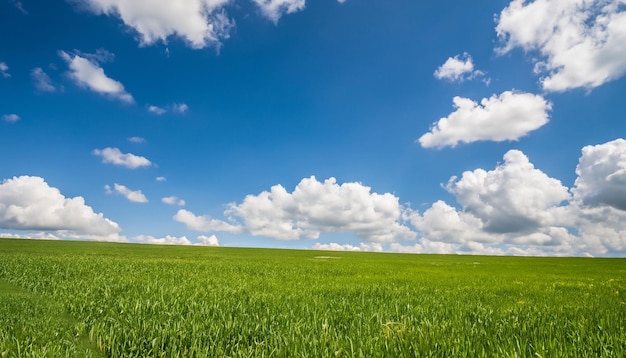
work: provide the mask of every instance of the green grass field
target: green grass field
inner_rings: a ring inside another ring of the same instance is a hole
[[[626,357],[626,259],[542,258],[425,255],[169,246],[58,241],[1,240],[0,245],[0,353],[2,357],[107,357],[271,357]]]

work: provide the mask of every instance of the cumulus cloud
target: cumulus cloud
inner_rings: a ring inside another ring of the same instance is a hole
[[[554,221],[554,213],[550,210],[570,198],[568,189],[562,185],[560,181],[549,177],[544,173],[533,166],[522,152],[517,150],[511,150],[504,155],[504,162],[490,172],[480,169],[465,172],[460,179],[453,177],[447,185],[448,191],[455,195],[457,200],[463,207],[464,211],[480,219],[484,226],[485,231],[497,233],[504,233],[533,231],[540,227],[550,226]]]
[[[171,196],[169,197],[165,197],[161,199],[163,203],[170,205],[174,205],[183,206],[186,204],[185,200],[179,199],[179,198],[175,196]]]
[[[197,237],[199,244],[197,245],[210,246],[220,246],[218,238],[214,235],[208,236],[201,235]]]
[[[423,213],[411,211],[408,216],[419,235],[419,241],[413,245],[391,244],[390,249],[397,252],[498,254],[515,255],[604,255],[612,256],[626,254],[626,211],[622,208],[626,200],[626,194],[621,183],[626,157],[626,140],[618,139],[607,143],[584,147],[576,172],[578,176],[574,187],[570,190],[535,167],[521,151],[513,150],[506,153],[503,162],[491,170],[478,169],[463,173],[462,178],[452,177],[445,187],[456,199],[462,208],[458,209],[442,201],[437,201]]]
[[[153,165],[147,158],[140,156],[135,155],[131,153],[123,153],[117,148],[108,147],[103,149],[95,149],[92,154],[102,157],[103,163],[112,164],[127,167],[125,168],[135,169],[141,167],[145,167]]]
[[[190,211],[181,208],[174,216],[173,219],[178,222],[185,224],[188,229],[202,232],[217,231],[221,231],[235,233],[239,233],[243,232],[243,228],[237,224],[231,224],[218,219],[214,219],[208,216],[197,216]]]
[[[303,10],[305,7],[305,0],[252,0],[259,8],[264,15],[275,23],[285,14],[288,14]]]
[[[59,54],[68,64],[70,70],[69,75],[72,80],[80,87],[86,88],[95,92],[121,101],[127,103],[135,103],[132,95],[128,93],[120,82],[110,78],[106,75],[104,71],[97,62],[92,59],[102,57],[96,56],[91,59],[77,55],[71,55],[61,50]]]
[[[209,46],[219,47],[222,39],[227,39],[234,24],[222,9],[230,0],[96,0],[95,0],[83,0],[82,2],[88,5],[88,9],[97,14],[102,14],[119,18],[129,27],[136,31],[141,45],[151,45],[159,41],[166,43],[170,36],[175,36],[181,38],[192,48],[203,48]]]
[[[539,58],[535,60],[535,72],[542,75],[540,82],[543,88],[548,91],[563,91],[575,88],[594,88],[622,76],[626,71],[626,31],[626,14],[623,0],[576,0],[570,1],[536,0],[531,2],[524,0],[513,0],[499,15],[496,30],[503,46],[497,50],[501,53],[506,53],[519,46],[525,51],[537,53]]]
[[[109,185],[105,185],[105,190],[107,194],[117,193],[122,195],[132,202],[141,203],[145,203],[149,201],[144,194],[139,190],[132,190],[123,185],[115,183],[112,189]]]
[[[340,251],[361,251],[382,252],[384,247],[379,243],[361,243],[357,246],[348,244],[330,243],[326,244],[316,243],[313,247],[314,250]]]
[[[40,91],[45,92],[55,92],[57,88],[53,85],[49,76],[45,73],[41,67],[36,67],[31,72],[31,76],[34,82],[35,88]]]
[[[453,102],[456,110],[447,117],[442,118],[432,126],[429,132],[421,136],[418,141],[425,148],[439,148],[448,146],[455,147],[459,142],[468,143],[479,141],[496,141],[517,140],[530,132],[539,128],[548,122],[549,118],[548,113],[551,109],[551,104],[539,95],[510,91],[506,91],[498,95],[494,95],[489,98],[483,98],[480,104],[470,99],[461,97],[454,97]]]
[[[434,73],[434,76],[438,79],[444,79],[453,82],[461,82],[484,75],[482,71],[474,69],[474,66],[472,58],[467,52],[462,55],[458,55],[448,58],[445,63],[438,68]]]
[[[192,245],[192,242],[184,236],[178,237],[168,235],[164,237],[160,238],[156,238],[152,236],[146,235],[138,235],[133,238],[133,240],[142,243],[152,244],[171,245]]]
[[[9,68],[7,64],[4,62],[0,62],[0,75],[5,78],[9,78],[11,76],[9,72],[8,73]]]
[[[415,238],[415,233],[402,222],[403,207],[399,203],[399,199],[390,193],[380,194],[371,192],[371,188],[358,183],[345,183],[338,185],[335,178],[330,178],[321,183],[314,177],[302,179],[291,194],[282,185],[275,185],[269,190],[256,195],[249,195],[239,204],[231,203],[224,214],[233,220],[233,224],[207,217],[198,217],[188,211],[180,210],[174,219],[186,224],[188,228],[203,231],[240,231],[281,240],[316,239],[324,232],[352,232],[369,242],[387,242]]]
[[[90,206],[86,205],[83,197],[65,198],[58,189],[50,186],[41,177],[31,176],[21,176],[4,180],[0,185],[0,228],[15,230],[30,230],[41,231],[65,238],[80,238],[110,241],[125,241],[125,237],[118,235],[121,230],[118,224],[106,218],[101,214],[96,214]]]
[[[576,170],[577,177],[574,188],[572,190],[576,199],[585,205],[594,206],[610,206],[616,209],[626,211],[626,140],[622,139],[618,139],[607,143],[593,146],[587,146],[582,149],[582,155]]]
[[[157,176],[155,180],[159,182],[165,182],[167,180],[166,177],[161,176]]]
[[[21,119],[17,114],[6,114],[2,116],[2,120],[9,123],[14,123]]]

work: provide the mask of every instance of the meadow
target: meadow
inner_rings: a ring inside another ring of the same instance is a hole
[[[292,250],[170,246],[83,242],[0,239],[0,357],[415,357],[626,357],[626,259],[505,257],[309,251]]]

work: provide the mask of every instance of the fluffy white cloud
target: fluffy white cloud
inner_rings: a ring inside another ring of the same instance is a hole
[[[511,150],[504,155],[504,163],[500,165],[490,172],[480,169],[465,172],[458,181],[454,176],[447,186],[448,190],[455,195],[457,200],[463,207],[464,211],[480,219],[486,232],[503,233],[533,231],[541,227],[547,227],[555,222],[554,214],[552,208],[558,207],[562,203],[570,198],[568,189],[562,185],[560,181],[549,177],[544,173],[533,166],[521,151]]]
[[[160,176],[158,178],[157,176],[155,180],[159,182],[165,182],[167,180],[166,177]]]
[[[480,219],[468,213],[463,212],[459,212],[453,207],[440,200],[435,203],[421,215],[415,212],[410,215],[411,222],[423,235],[429,239],[432,245],[427,245],[423,243],[418,246],[424,250],[433,249],[439,253],[451,247],[442,243],[454,243],[465,242],[473,240],[485,240],[485,236],[481,232],[483,225]]]
[[[573,0],[569,1],[549,0],[514,0],[500,13],[496,30],[503,43],[500,53],[505,53],[517,47],[538,53],[540,58],[536,61],[535,72],[542,74],[541,83],[544,89],[550,91],[563,91],[577,87],[593,88],[620,77],[626,72],[626,26],[626,13],[624,9],[625,0]]]
[[[465,53],[462,55],[458,55],[448,58],[445,63],[438,68],[434,73],[434,76],[439,79],[443,79],[455,82],[461,82],[484,75],[482,71],[474,69],[474,66],[472,58],[469,54]]]
[[[539,128],[548,122],[549,117],[548,113],[551,109],[551,104],[539,95],[506,91],[501,94],[482,99],[480,104],[468,98],[454,97],[453,102],[456,110],[447,117],[442,118],[432,126],[429,133],[422,135],[419,139],[419,143],[426,148],[438,148],[448,146],[454,147],[460,142],[467,143],[490,140],[494,141],[517,140],[530,132]]]
[[[168,37],[175,36],[182,38],[190,46],[194,48],[203,48],[207,46],[214,46],[219,47],[221,39],[229,38],[229,33],[234,24],[222,9],[230,0],[82,0],[81,3],[87,4],[90,10],[95,13],[118,17],[129,27],[137,32],[141,45],[151,45],[158,41],[167,42]]]
[[[50,232],[60,237],[71,238],[81,238],[111,241],[125,241],[125,237],[119,236],[120,228],[118,224],[106,218],[101,214],[96,214],[90,206],[86,205],[83,197],[65,198],[57,188],[51,187],[41,177],[31,176],[22,176],[4,180],[0,185],[0,228],[18,230],[38,230]]]
[[[11,76],[9,72],[8,73],[9,68],[7,64],[4,62],[0,62],[0,75],[5,78],[9,78]]]
[[[21,119],[17,114],[6,114],[2,116],[2,119],[7,122],[12,123],[16,122]]]
[[[31,72],[31,76],[34,82],[35,88],[40,91],[45,92],[55,92],[57,88],[53,85],[49,76],[45,73],[41,67],[36,67]]]
[[[271,20],[275,23],[277,23],[281,16],[285,14],[288,14],[303,10],[305,7],[305,0],[253,0],[259,7],[262,13]]]
[[[170,205],[174,205],[183,206],[186,204],[185,200],[179,199],[179,198],[175,196],[171,196],[169,197],[165,197],[161,199],[162,202],[167,204]]]
[[[214,235],[208,236],[201,235],[197,237],[197,238],[199,242],[199,245],[208,246],[219,246],[219,242],[218,238]]]
[[[582,149],[582,155],[576,170],[578,177],[572,190],[576,199],[585,205],[594,206],[608,205],[617,209],[626,211],[626,140],[622,139],[618,139],[607,143],[593,146],[587,146]]]
[[[105,185],[105,190],[107,194],[111,194],[115,192],[122,195],[132,202],[141,203],[145,203],[149,201],[144,194],[139,190],[132,190],[123,185],[115,183],[113,189],[109,185]]]
[[[404,209],[399,203],[398,198],[389,193],[382,194],[372,193],[370,188],[359,183],[344,183],[339,185],[333,177],[321,183],[313,177],[302,179],[291,194],[281,185],[274,185],[269,192],[265,191],[257,195],[249,195],[239,204],[231,203],[226,211],[227,217],[240,219],[241,223],[231,224],[208,217],[198,217],[188,211],[180,210],[175,217],[177,221],[185,223],[188,228],[201,231],[213,231],[248,232],[256,236],[263,236],[281,240],[295,240],[303,238],[316,239],[324,232],[352,232],[370,242],[390,242],[403,239],[415,238],[415,233],[401,222]]]
[[[145,167],[153,165],[147,158],[140,156],[135,155],[131,153],[123,153],[117,148],[108,147],[103,149],[94,149],[93,154],[103,157],[103,163],[106,163],[123,166],[131,169],[135,169],[141,167]]]
[[[394,242],[389,246],[392,251],[409,252],[458,253],[524,255],[604,255],[612,256],[626,254],[626,210],[622,209],[626,194],[620,183],[623,179],[626,154],[626,140],[619,139],[605,144],[584,147],[577,169],[578,177],[573,188],[569,191],[557,180],[536,169],[522,152],[513,150],[505,154],[503,163],[488,171],[483,169],[465,172],[461,178],[452,177],[446,187],[461,206],[459,210],[441,201],[436,202],[422,214],[412,211],[409,216],[412,224],[419,232],[419,242],[409,247]]]
[[[135,103],[132,95],[128,93],[120,82],[110,78],[105,74],[103,70],[96,61],[77,55],[71,55],[61,50],[59,54],[68,64],[70,70],[69,75],[72,80],[80,87],[87,88],[97,93],[129,103]],[[100,58],[98,56],[93,58]]]
[[[176,237],[168,235],[162,238],[156,238],[152,236],[145,235],[134,236],[133,240],[142,243],[152,244],[171,245],[192,245],[192,242],[184,236],[180,237]]]
[[[384,247],[379,243],[361,243],[357,246],[346,244],[331,243],[327,244],[316,243],[313,247],[314,250],[340,251],[361,251],[382,252]]]
[[[221,231],[235,233],[239,233],[243,232],[243,228],[237,224],[232,224],[206,216],[197,216],[190,211],[181,208],[174,216],[173,219],[186,225],[188,229],[202,232],[217,231]]]

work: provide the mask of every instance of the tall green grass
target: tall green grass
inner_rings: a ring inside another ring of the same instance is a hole
[[[626,357],[626,259],[484,257],[480,256],[451,256],[163,246],[125,244],[12,240],[0,240],[0,277],[14,292],[0,289],[0,354],[11,356],[75,356],[98,355],[117,357],[388,357]],[[26,297],[26,305],[7,305],[17,291]]]

